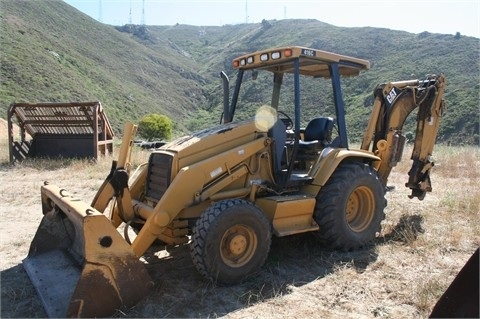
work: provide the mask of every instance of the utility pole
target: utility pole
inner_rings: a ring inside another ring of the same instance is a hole
[[[245,23],[248,24],[248,1],[246,0],[245,3]]]

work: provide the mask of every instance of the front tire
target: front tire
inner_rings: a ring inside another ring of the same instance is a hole
[[[216,202],[205,211],[197,221],[193,231],[190,247],[191,254],[193,262],[199,272],[214,283],[227,285],[237,283],[260,270],[267,258],[271,242],[271,228],[270,223],[262,211],[251,202],[239,199]]]
[[[376,171],[369,165],[358,162],[347,162],[339,165],[326,184],[317,195],[314,218],[320,227],[319,237],[330,247],[336,249],[350,250],[362,247],[373,241],[380,230],[381,222],[385,218],[384,211],[386,203],[384,187]]]

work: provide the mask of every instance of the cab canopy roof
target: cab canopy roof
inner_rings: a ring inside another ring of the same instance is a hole
[[[320,50],[295,46],[286,47],[264,50],[241,56],[233,60],[233,67],[236,69],[250,70],[248,69],[259,69],[281,73],[294,73],[294,60],[299,59],[300,74],[315,77],[330,77],[329,65],[338,63],[340,75],[351,76],[358,75],[361,70],[366,70],[370,68],[370,62],[366,60],[351,57]]]

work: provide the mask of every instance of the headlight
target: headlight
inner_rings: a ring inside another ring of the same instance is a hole
[[[273,52],[272,55],[272,59],[275,60],[280,58],[281,56],[280,52]]]

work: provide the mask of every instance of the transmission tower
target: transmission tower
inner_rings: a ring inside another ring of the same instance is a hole
[[[129,24],[132,25],[132,0],[130,0],[130,4],[129,19]]]
[[[142,3],[142,12],[141,25],[145,25],[145,0],[143,0]]]
[[[102,13],[102,0],[99,0],[99,21],[102,22],[103,22]]]

